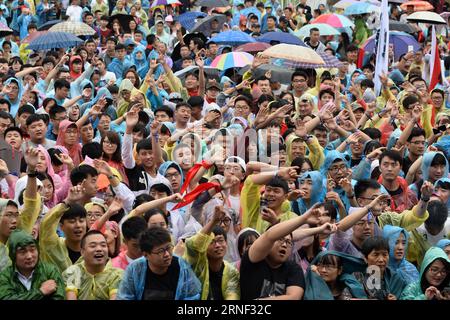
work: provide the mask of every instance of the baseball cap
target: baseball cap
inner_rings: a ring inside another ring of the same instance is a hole
[[[169,101],[174,102],[182,102],[183,100],[183,99],[180,93],[176,92],[172,92],[172,94],[171,92],[168,98]]]
[[[35,114],[35,109],[32,105],[28,104],[23,104],[18,110],[18,116],[19,116],[25,113],[34,114]]]
[[[211,111],[216,111],[220,113],[221,113],[221,108],[215,103],[210,103],[205,109],[205,114],[209,113]]]
[[[240,165],[243,170],[246,171],[246,166],[245,161],[241,158],[237,156],[232,156],[227,158],[224,164],[236,163]]]
[[[219,84],[216,84],[218,83],[214,81],[214,82],[207,83],[209,84],[206,86],[206,90],[213,88],[215,88],[219,90],[220,92],[221,88]]]
[[[152,180],[151,178],[151,180],[148,187],[149,187],[149,190],[156,186],[164,186],[168,195],[171,195],[173,192],[171,184],[167,178],[160,176]]]

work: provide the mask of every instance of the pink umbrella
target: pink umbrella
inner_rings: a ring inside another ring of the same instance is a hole
[[[249,43],[241,45],[233,50],[236,52],[242,52],[255,53],[263,51],[271,46],[270,44],[262,42],[257,42],[253,43]]]
[[[354,27],[354,25],[352,21],[346,17],[342,15],[338,14],[323,14],[318,17],[312,21],[311,22],[312,24],[317,23],[322,23],[327,24],[335,28],[339,28]]]

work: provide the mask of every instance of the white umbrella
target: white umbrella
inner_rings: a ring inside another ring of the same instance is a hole
[[[305,25],[294,33],[298,37],[302,38],[306,37],[310,35],[310,30],[313,28],[318,28],[321,36],[339,35],[341,32],[335,28],[327,24],[321,23],[317,23],[315,24],[309,24]]]
[[[413,13],[406,18],[410,22],[426,23],[431,24],[447,24],[445,20],[438,14],[434,12],[426,11],[419,11]]]

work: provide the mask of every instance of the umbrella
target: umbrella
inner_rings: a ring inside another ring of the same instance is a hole
[[[355,27],[354,26],[354,25],[352,21],[351,21],[346,17],[342,15],[336,14],[323,14],[318,17],[309,23],[312,23],[310,24],[322,23],[327,24],[335,28]]]
[[[270,44],[262,42],[254,42],[252,43],[248,43],[235,48],[234,51],[235,52],[242,52],[255,53],[263,51],[271,46]]]
[[[29,43],[36,38],[47,33],[48,31],[46,30],[44,31],[37,31],[30,34],[21,41],[21,43]]]
[[[198,74],[199,67],[197,66],[189,66],[185,68],[174,73],[174,75],[178,77],[183,82],[187,74],[193,72],[197,72]],[[205,66],[204,69],[205,75],[206,73],[207,78],[219,78],[220,70],[216,68]]]
[[[323,36],[337,35],[341,34],[341,32],[335,28],[332,27],[327,24],[319,23],[315,23],[317,24],[309,24],[305,25],[294,33],[295,36],[302,38],[306,37],[310,35],[310,29],[315,28],[319,29],[320,35]]]
[[[246,66],[252,64],[254,58],[251,54],[243,52],[229,52],[231,53],[222,54],[216,57],[212,62],[210,66],[218,69],[223,70],[231,68],[237,68]]]
[[[274,42],[288,44],[302,46],[306,46],[303,41],[302,41],[297,37],[288,33],[282,32],[268,32],[257,38],[258,41],[263,42],[270,43]]]
[[[342,1],[338,1],[334,6],[334,8],[339,9],[345,9],[349,6],[353,4],[359,2],[356,0],[340,0]]]
[[[2,23],[0,23],[0,38],[5,37],[9,35],[13,34],[13,30],[11,29],[6,25]]]
[[[394,20],[390,20],[389,23],[389,30],[394,31],[400,31],[408,33],[415,33],[415,30],[410,24],[401,22]]]
[[[93,35],[97,32],[96,31],[88,25],[84,23],[80,22],[66,21],[54,25],[48,30],[51,32],[64,32],[73,34],[77,36],[89,35]]]
[[[51,20],[53,21],[49,21],[41,25],[38,29],[38,31],[42,31],[47,30],[54,25],[62,22],[62,20]]]
[[[290,60],[293,62],[306,63],[318,64],[323,66],[325,63],[323,59],[319,56],[317,52],[312,49],[308,47],[299,46],[287,44],[281,44],[275,45],[270,48],[266,49],[263,53],[263,55],[273,58],[277,58],[281,59]]]
[[[204,18],[198,20],[194,27],[192,28],[191,32],[200,32],[204,34],[204,35],[208,37],[210,36],[212,32],[217,31],[221,32],[220,31],[223,25],[226,21],[226,16],[222,14],[214,14],[216,15],[211,15]],[[218,23],[218,27],[214,30],[212,29],[211,24],[215,19]]]
[[[434,12],[422,11],[417,11],[419,12],[415,12],[407,17],[407,20],[410,22],[434,24],[439,24],[443,25],[447,24],[444,18],[442,17],[438,14]]]
[[[310,63],[302,62],[294,62],[289,60],[277,59],[280,61],[276,61],[276,64],[280,66],[294,68],[303,68],[307,69],[308,68],[312,69],[319,68],[333,68],[340,67],[342,63],[334,56],[329,54],[325,52],[318,52],[318,55],[322,58],[325,63],[325,64]]]
[[[446,11],[448,12],[444,12],[439,15],[446,20],[447,20],[450,15],[450,12]]]
[[[112,25],[114,21],[114,20],[118,20],[118,21],[122,28],[125,32],[129,32],[130,31],[129,26],[129,22],[134,19],[133,16],[126,14],[116,14],[109,17],[109,28],[112,29]]]
[[[252,37],[246,33],[241,31],[234,31],[230,30],[230,31],[221,32],[217,35],[211,38],[210,41],[218,43],[218,44],[234,46],[242,45],[243,44],[256,42],[256,40]]]
[[[177,0],[154,0],[151,5],[150,7],[153,8],[158,6],[173,5],[182,5],[182,3]]]
[[[180,22],[180,23],[186,30],[190,30],[196,25],[194,24],[198,21],[196,19],[205,17],[208,15],[205,13],[192,11],[190,12],[186,12],[175,18],[176,21]]]
[[[224,0],[199,0],[196,2],[196,6],[212,8],[215,7],[226,7],[230,5],[230,4],[228,1]]]
[[[28,49],[36,51],[41,50],[46,50],[60,48],[64,48],[73,47],[78,45],[84,43],[84,41],[72,34],[63,32],[49,32],[48,33],[41,35],[30,42],[28,46]]]
[[[253,77],[256,79],[266,74],[267,71],[271,71],[271,81],[278,82],[285,84],[291,84],[291,79],[292,75],[295,71],[295,70],[271,64],[262,64],[254,70],[252,72]],[[244,70],[244,73],[250,69],[250,67],[246,68],[242,68],[239,73],[240,75]]]
[[[400,8],[405,11],[406,11],[408,6],[412,6],[414,7],[414,11],[425,11],[432,10],[434,9],[433,5],[426,1],[414,0],[413,1],[409,1],[404,3],[400,5]]]
[[[247,17],[248,17],[249,14],[253,14],[257,16],[259,21],[261,22],[261,14],[259,10],[254,7],[249,7],[235,13],[233,17],[233,22],[235,25],[239,25],[239,22],[241,15]]]
[[[390,44],[393,44],[394,56],[397,61],[401,55],[409,51],[409,46],[412,46],[414,51],[420,50],[420,45],[414,37],[406,33],[397,31],[391,31],[389,34],[389,40]],[[374,36],[369,37],[362,47],[366,52],[373,53],[376,51],[375,45],[375,41],[376,35],[372,35]]]
[[[371,13],[375,11],[380,11],[378,7],[372,4],[365,2],[358,2],[353,4],[352,4],[345,9],[344,11],[344,15],[355,15],[366,14]]]
[[[388,3],[392,3],[401,4],[407,2],[407,0],[388,0]]]
[[[205,44],[207,41],[207,39],[205,35],[201,33],[188,33],[190,34],[186,34],[183,36],[183,40],[185,44],[189,45],[190,41],[194,38],[200,38]],[[180,44],[178,41],[175,46],[173,51],[171,55],[172,60],[175,61],[181,58],[180,53]]]

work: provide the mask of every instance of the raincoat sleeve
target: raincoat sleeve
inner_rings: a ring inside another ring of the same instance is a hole
[[[251,178],[253,176],[249,176],[244,183],[244,187],[242,188],[240,202],[241,200],[242,218],[242,228],[248,228],[246,227],[256,228],[257,224],[260,219],[260,186],[254,183]]]
[[[30,234],[35,223],[38,217],[41,210],[41,199],[40,195],[36,195],[36,198],[34,199],[29,198],[24,195],[24,207],[21,213],[20,217],[20,228],[26,232]]]
[[[167,161],[172,161],[173,159],[172,155],[173,151],[176,146],[176,143],[174,143],[171,145],[169,145],[166,141],[166,143],[163,148],[167,155]]]
[[[179,92],[184,100],[187,100],[189,97],[187,90],[184,88],[179,78],[174,75],[172,71],[171,71],[167,73],[166,74],[166,78],[168,81],[169,86],[174,90],[171,91],[178,92]]]
[[[121,281],[119,285],[119,288],[116,300],[140,300],[144,290],[146,269],[145,271],[142,267],[141,274],[138,275],[136,268],[137,264],[134,263],[129,265],[126,269],[124,273]],[[137,282],[138,276],[142,281]],[[146,262],[143,263],[146,265]]]
[[[202,286],[200,281],[195,274],[191,267],[186,261],[181,258],[178,258],[179,263],[180,267],[180,273],[176,293],[175,300],[199,300],[202,290]]]
[[[406,210],[401,213],[393,212],[387,212],[382,214],[378,219],[381,227],[388,225],[398,226],[405,229],[409,232],[413,230],[421,225],[429,218],[429,214],[427,210],[424,215],[420,218],[413,213],[417,205],[410,210]]]
[[[315,170],[319,170],[323,163],[325,158],[324,154],[323,149],[320,145],[316,137],[312,137],[307,144],[308,147],[310,152],[308,157],[313,165],[313,169]]]
[[[371,162],[366,158],[365,158],[353,169],[352,178],[352,179],[356,180],[369,179],[370,177]]]
[[[18,281],[14,279],[14,271],[11,267],[4,270],[0,275],[0,300],[39,300],[44,298],[44,296],[40,290],[36,288],[30,288],[30,290],[18,291],[15,282]]]
[[[122,150],[123,164],[125,168],[129,169],[133,169],[135,166],[135,161],[133,157],[133,136],[129,134],[124,134],[123,139]]]
[[[429,104],[424,108],[422,113],[421,120],[422,126],[425,132],[426,136],[427,139],[433,135],[433,130],[432,132],[433,126],[433,125],[431,122],[432,116],[432,112],[433,106]]]
[[[426,300],[425,294],[422,293],[419,282],[415,282],[410,284],[403,290],[400,300]]]
[[[224,300],[240,300],[240,275],[238,270],[230,264],[225,262],[225,266],[224,273],[222,281],[222,291]]]
[[[68,292],[72,292],[76,294],[78,296],[81,288],[82,282],[82,270],[81,270],[79,265],[72,265],[63,272],[62,276],[65,283],[65,291]]]

